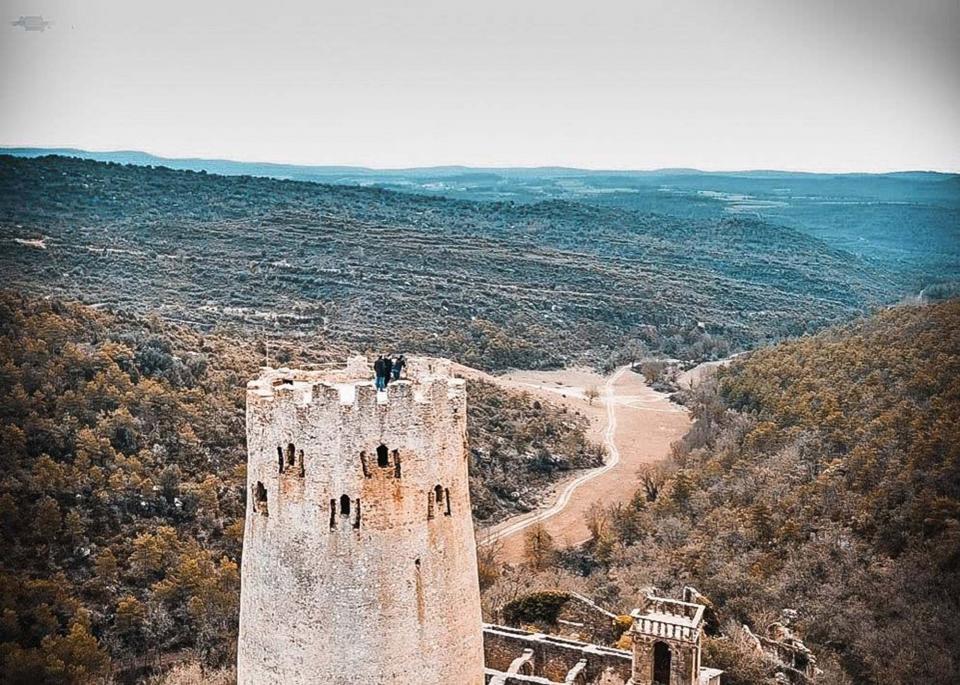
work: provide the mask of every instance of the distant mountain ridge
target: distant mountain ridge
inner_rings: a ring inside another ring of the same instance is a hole
[[[370,188],[219,175],[136,166],[119,166],[67,157],[0,157],[0,265],[12,284],[29,292],[50,293],[207,327],[232,326],[260,335],[321,336],[347,344],[442,354],[485,368],[530,367],[581,362],[601,364],[630,342],[673,356],[707,359],[762,342],[818,329],[898,298],[910,285],[900,276],[801,232],[751,216],[679,217],[558,198],[533,203],[479,202]]]
[[[447,165],[399,168],[379,168],[356,165],[315,165],[267,162],[252,162],[215,158],[188,157],[184,158],[164,157],[137,150],[96,151],[65,147],[0,147],[0,154],[24,157],[55,155],[77,157],[96,161],[151,166],[164,166],[172,169],[200,171],[233,175],[275,176],[280,173],[302,175],[349,173],[376,176],[403,175],[452,175],[466,173],[492,173],[510,176],[604,175],[648,176],[699,175],[781,178],[798,176],[815,177],[835,177],[839,176],[907,178],[917,180],[941,177],[960,177],[958,173],[921,170],[909,170],[873,173],[865,172],[818,172],[771,170],[766,169],[706,171],[694,168],[623,169],[613,170],[556,166],[508,167],[475,167],[467,165]]]
[[[362,187],[370,186],[435,197],[492,202],[532,204],[548,200],[563,200],[697,221],[744,215],[797,230],[874,263],[908,281],[910,291],[917,292],[933,283],[960,280],[960,175],[910,170],[884,174],[833,174],[775,171],[704,172],[692,169],[666,169],[651,171],[602,171],[554,167],[532,168],[475,168],[460,166],[381,170],[354,166],[312,166],[202,159],[168,159],[137,151],[93,152],[68,148],[9,148],[5,151],[17,157],[33,158],[51,153],[105,162],[169,168],[229,176],[248,176]]]

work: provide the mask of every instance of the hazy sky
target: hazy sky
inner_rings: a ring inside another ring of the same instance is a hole
[[[167,156],[389,167],[442,164],[567,166],[643,169],[682,166],[716,169],[770,168],[820,170],[960,169],[960,0],[722,0],[581,0],[440,0],[238,1],[4,0],[0,40],[0,145],[71,146],[97,150],[136,149]],[[41,15],[55,24],[42,33],[9,24],[22,15]]]

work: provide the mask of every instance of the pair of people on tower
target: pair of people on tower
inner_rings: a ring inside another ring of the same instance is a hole
[[[375,378],[375,384],[378,391],[385,391],[390,380],[395,381],[399,379],[406,364],[405,355],[401,354],[395,359],[389,356],[379,355],[374,364]]]

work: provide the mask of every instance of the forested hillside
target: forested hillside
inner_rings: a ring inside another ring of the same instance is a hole
[[[960,175],[934,172],[854,173],[836,174],[772,171],[706,172],[690,169],[666,169],[651,171],[610,171],[552,167],[504,168],[439,167],[403,169],[380,169],[266,164],[220,160],[163,158],[140,152],[94,152],[74,149],[0,148],[0,153],[34,158],[54,154],[108,162],[165,167],[233,176],[244,175],[354,186],[368,186],[456,199],[532,203],[557,200],[693,219],[715,219],[726,216],[748,216],[792,228],[879,265],[909,283],[912,293],[930,284],[960,280]]]
[[[132,657],[188,650],[212,664],[230,660],[236,633],[245,485],[244,405],[246,380],[255,374],[265,352],[251,342],[220,335],[204,335],[157,321],[99,312],[85,306],[0,292],[0,521],[4,551],[0,563],[0,681],[34,685],[80,683],[113,667],[123,669]],[[599,454],[584,440],[585,419],[523,396],[471,384],[468,426],[473,461],[471,491],[478,518],[494,521],[513,511],[562,470],[594,464]],[[343,358],[337,349],[299,344],[271,347],[271,360],[296,364]]]
[[[485,369],[603,362],[630,343],[685,360],[723,357],[730,351],[837,323],[908,291],[908,284],[873,264],[795,230],[745,216],[682,218],[559,200],[530,204],[461,201],[381,190],[117,165],[60,157],[29,159],[0,156],[0,267],[13,288],[101,305],[106,304],[206,328],[230,326],[283,338],[300,336],[354,345],[397,348],[448,356]]]
[[[591,591],[615,606],[631,606],[642,588],[651,584],[671,594],[690,583],[712,599],[721,622],[742,621],[761,633],[783,607],[798,611],[797,624],[826,672],[826,683],[956,683],[960,677],[960,413],[960,300],[935,305],[894,308],[861,322],[753,353],[721,372],[718,382],[701,387],[693,403],[695,425],[675,453],[664,485],[639,492],[633,500],[593,514],[595,538],[586,552],[568,555],[566,562],[575,575],[586,572]],[[729,640],[708,640],[706,662],[729,670],[726,683],[754,683],[750,655],[738,654]]]

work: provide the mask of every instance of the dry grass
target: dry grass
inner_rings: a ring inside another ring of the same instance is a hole
[[[235,668],[204,669],[199,662],[191,661],[174,667],[165,673],[148,681],[148,685],[233,685],[236,681],[236,673]]]

